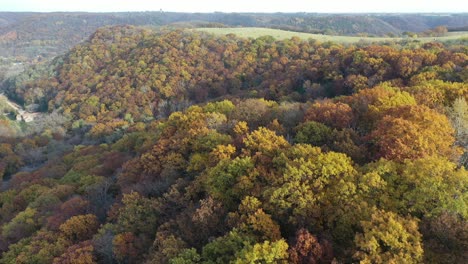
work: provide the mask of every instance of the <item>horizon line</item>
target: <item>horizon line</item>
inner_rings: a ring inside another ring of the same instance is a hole
[[[302,11],[292,12],[283,12],[279,11],[271,12],[259,11],[261,12],[251,11],[240,11],[242,12],[234,11],[195,11],[191,12],[185,11],[157,10],[125,11],[20,11],[0,10],[0,13],[97,13],[142,13],[149,12],[161,13],[159,12],[168,13],[203,14],[221,13],[224,14],[468,14],[468,11],[452,11],[448,12],[430,11],[400,11],[396,12],[394,11],[377,11],[339,12],[341,11],[333,12],[318,11],[312,12],[306,12]]]

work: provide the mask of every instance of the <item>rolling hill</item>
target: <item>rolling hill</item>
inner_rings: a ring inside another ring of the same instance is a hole
[[[38,56],[50,58],[63,53],[76,44],[84,40],[98,28],[104,26],[119,25],[189,27],[239,27],[267,27],[307,33],[319,33],[329,35],[342,35],[351,36],[359,34],[365,34],[375,36],[384,36],[388,34],[398,36],[405,31],[419,32],[441,25],[456,28],[468,25],[468,14],[456,14],[440,16],[434,15],[407,14],[379,15],[357,14],[353,15],[339,14],[316,14],[300,13],[288,14],[284,13],[268,14],[240,13],[211,13],[207,14],[201,13],[140,12],[128,13],[22,13],[0,12],[0,56],[7,57],[14,57],[25,60],[31,60]]]

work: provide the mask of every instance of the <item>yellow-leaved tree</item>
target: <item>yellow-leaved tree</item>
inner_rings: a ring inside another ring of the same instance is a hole
[[[422,237],[418,230],[418,221],[410,217],[402,217],[392,212],[388,212],[381,210],[375,210],[370,220],[361,222],[362,232],[355,235],[355,242],[358,249],[353,257],[364,264],[395,263],[420,263],[423,255],[423,250],[421,241]]]

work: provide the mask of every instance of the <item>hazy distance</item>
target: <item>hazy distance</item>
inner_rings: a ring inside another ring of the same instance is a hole
[[[45,12],[70,11],[105,12],[146,11],[202,12],[292,12],[344,13],[459,13],[468,12],[468,4],[463,0],[415,0],[411,1],[403,0],[384,1],[366,0],[355,0],[351,1],[341,0],[330,0],[326,1],[318,0],[258,1],[246,0],[227,1],[213,0],[174,0],[170,1],[126,0],[106,1],[86,0],[74,1],[52,0],[0,0],[0,11],[22,11]]]

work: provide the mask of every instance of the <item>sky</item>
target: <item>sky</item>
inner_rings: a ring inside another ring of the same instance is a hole
[[[129,11],[157,11],[194,12],[273,12],[308,12],[331,13],[352,13],[383,12],[387,13],[396,12],[403,12],[407,13],[416,12],[442,12],[468,12],[468,0],[355,0],[241,0],[228,1],[222,0],[105,0],[0,0],[0,11],[27,11],[44,12],[67,11],[106,12]]]

